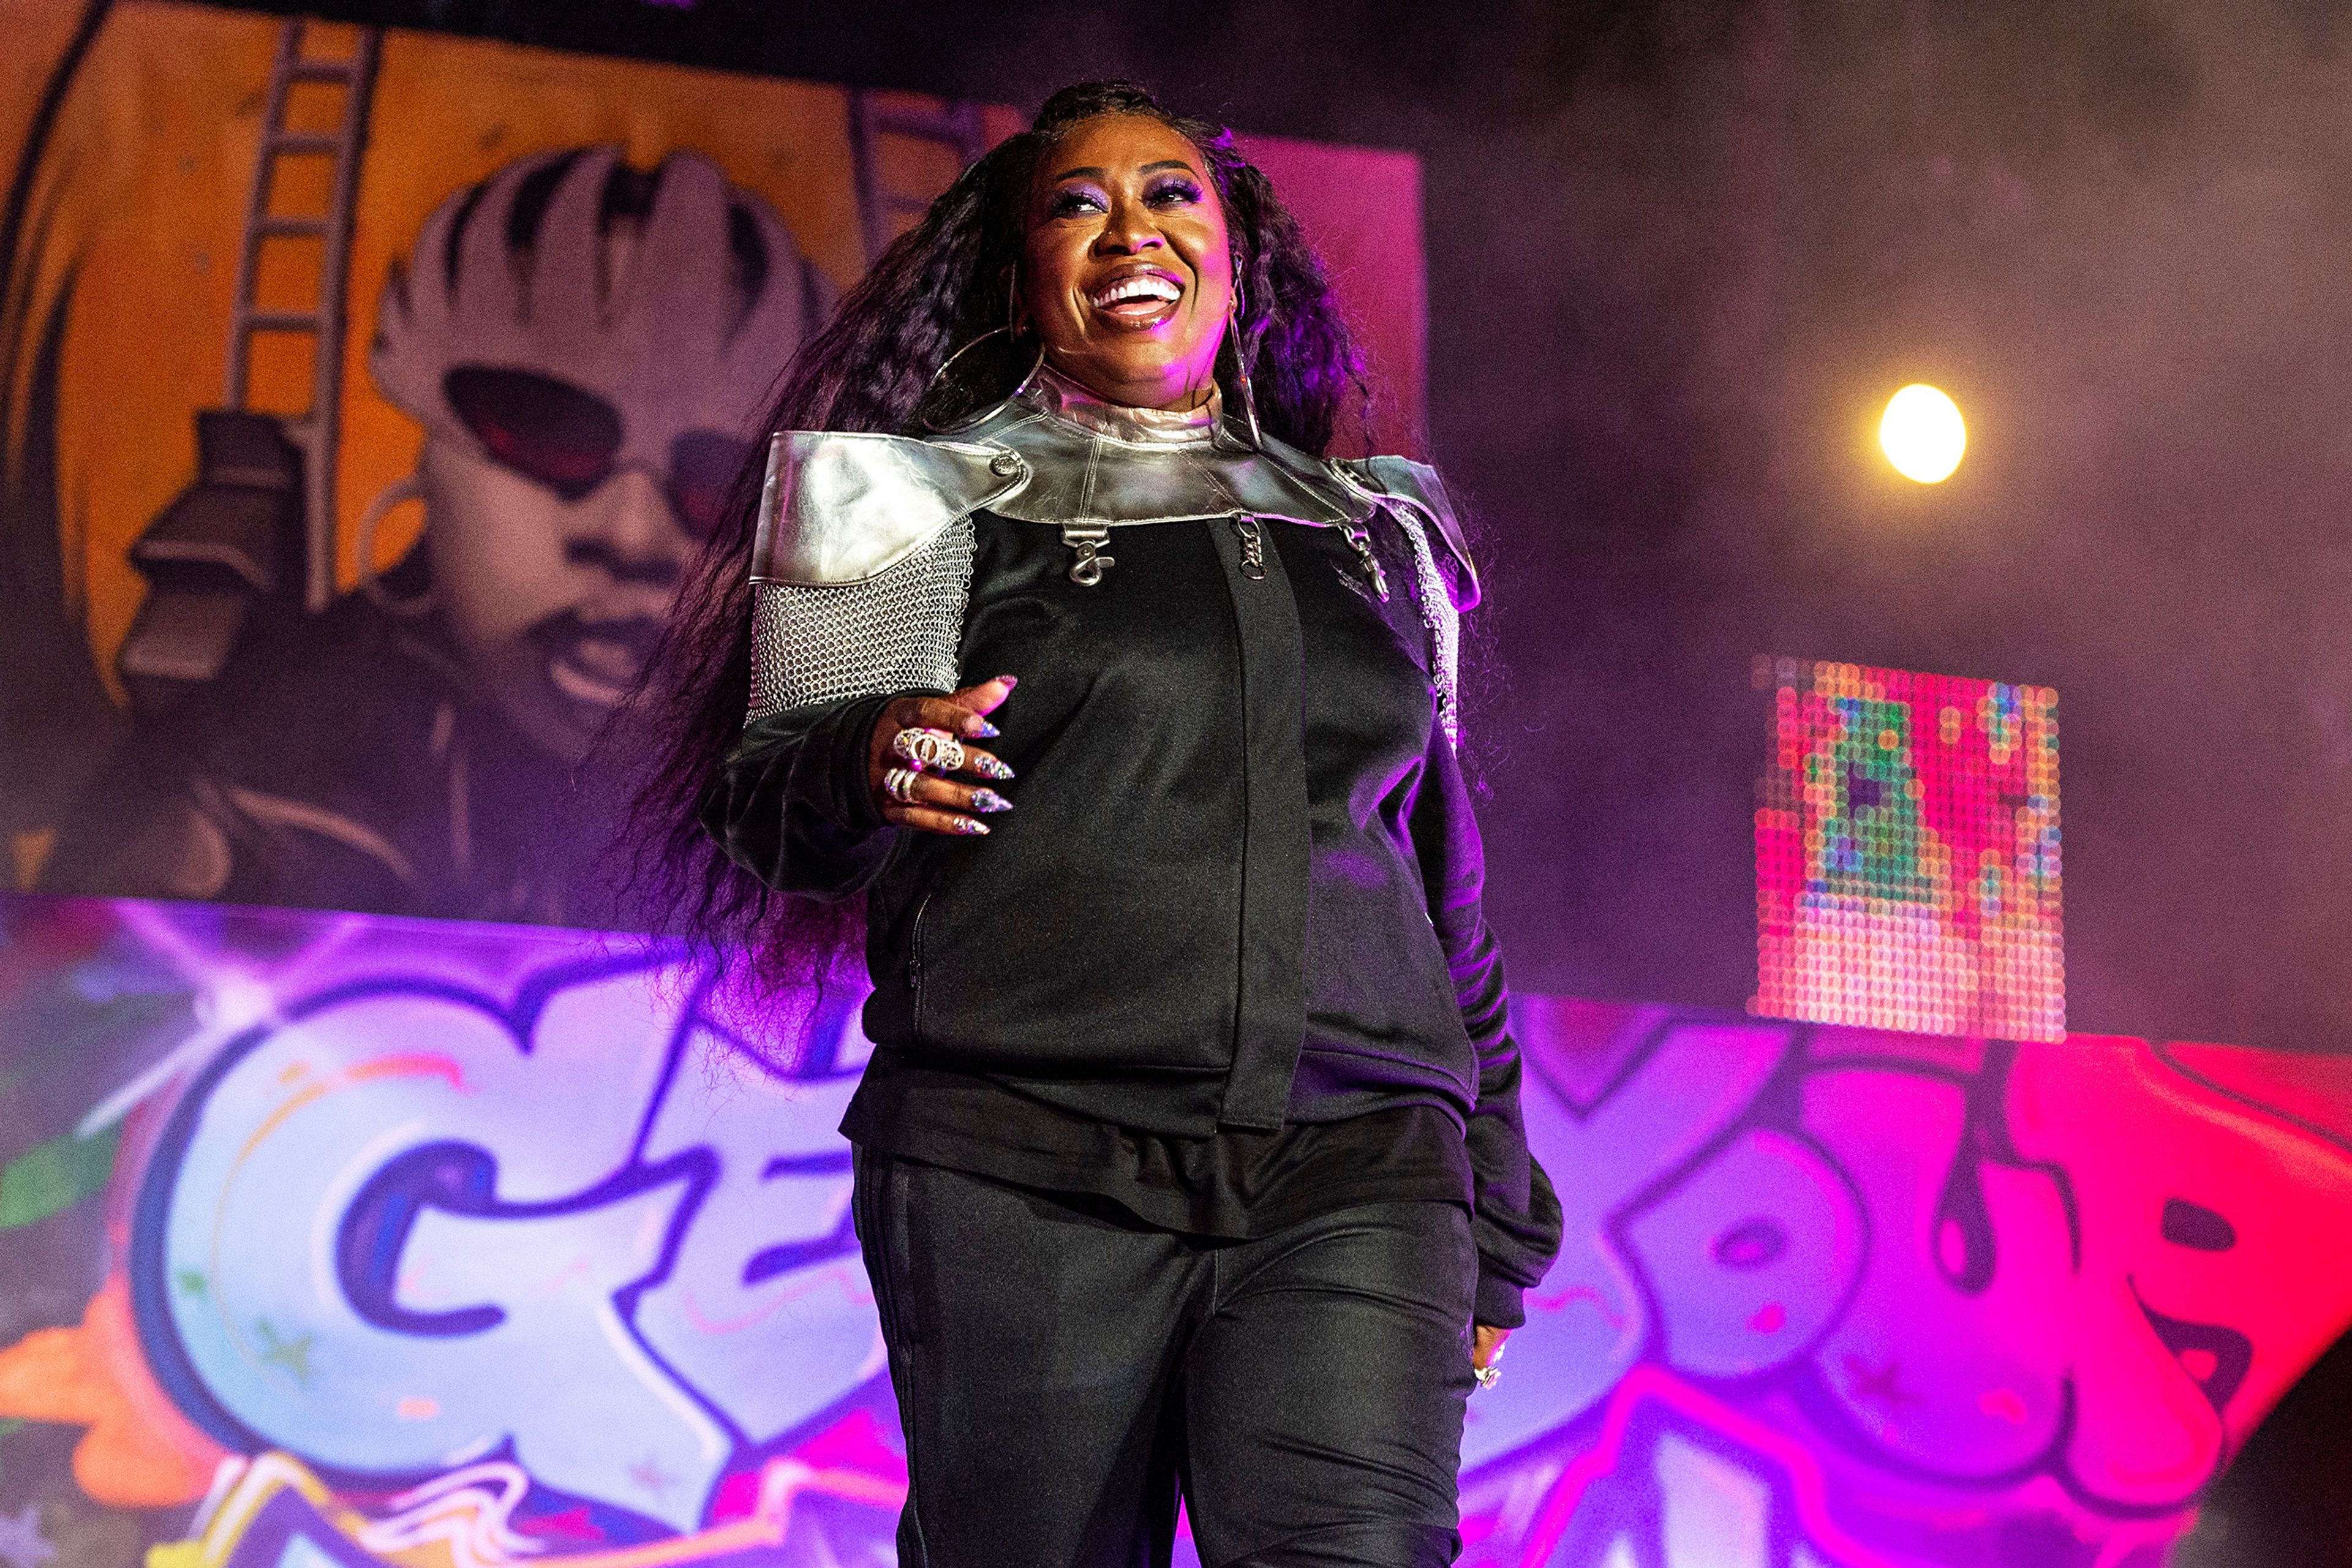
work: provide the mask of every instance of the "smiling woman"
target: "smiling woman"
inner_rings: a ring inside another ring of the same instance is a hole
[[[1527,1152],[1499,956],[1480,912],[1482,856],[1455,751],[1456,626],[1477,587],[1441,482],[1418,463],[1326,455],[1341,397],[1362,380],[1321,266],[1267,183],[1222,132],[1118,83],[1069,89],[965,174],[877,265],[788,373],[765,458],[707,544],[648,679],[659,758],[639,806],[685,924],[747,943],[772,987],[822,963],[863,905],[874,1054],[843,1125],[856,1148],[856,1219],[887,1342],[911,1469],[898,1552],[908,1565],[1167,1563],[1181,1488],[1204,1563],[1446,1563],[1460,1550],[1454,1486],[1465,1411],[1559,1242],[1559,1205]]]

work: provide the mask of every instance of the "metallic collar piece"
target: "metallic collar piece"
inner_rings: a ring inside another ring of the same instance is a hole
[[[1213,401],[1191,414],[1172,415],[1107,405],[1067,380],[1042,369],[1017,394],[942,438],[791,430],[774,435],[751,565],[753,580],[807,585],[841,585],[868,581],[905,561],[975,511],[1058,527],[1076,551],[1091,542],[1097,562],[1108,564],[1111,531],[1121,526],[1215,518],[1264,519],[1360,530],[1378,510],[1407,510],[1428,525],[1431,540],[1454,562],[1461,609],[1476,603],[1477,586],[1449,500],[1434,469],[1400,458],[1322,461],[1269,437],[1251,447]]]
[[[1193,410],[1175,411],[1134,407],[1110,402],[1046,364],[1015,395],[1020,401],[1035,409],[1123,444],[1144,446],[1192,446],[1213,441],[1223,418],[1222,393],[1213,383],[1207,401]]]
[[[1254,450],[1223,423],[1221,401],[1176,416],[1109,405],[1049,371],[1039,374],[1020,394],[952,433],[957,442],[1003,449],[1019,462],[1020,483],[987,502],[988,510],[1008,519],[1067,527],[1115,527],[1245,514],[1323,526],[1364,521],[1374,507],[1335,478],[1327,465],[1270,437]]]

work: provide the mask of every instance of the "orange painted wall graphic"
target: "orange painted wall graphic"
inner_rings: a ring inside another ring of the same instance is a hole
[[[967,160],[1021,123],[1008,110],[172,5],[0,0],[0,151],[15,174],[0,268],[0,560],[17,615],[0,638],[15,682],[0,697],[0,816],[11,884],[50,890],[585,923],[613,913],[596,892],[604,801],[570,797],[571,773],[637,668],[778,371],[870,258]],[[1411,449],[1419,423],[1423,298],[1417,163],[1402,154],[1255,139],[1248,142],[1319,239],[1389,394],[1350,444]]]

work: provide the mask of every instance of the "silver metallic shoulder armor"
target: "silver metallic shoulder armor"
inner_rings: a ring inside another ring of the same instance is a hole
[[[835,700],[920,689],[951,691],[975,550],[971,515],[1025,482],[1018,464],[995,447],[870,434],[786,431],[772,436],[751,567],[754,598],[751,721],[786,709]]]
[[[755,583],[842,586],[872,580],[927,547],[952,525],[1024,485],[1024,473],[996,447],[866,433],[784,431],[772,437],[750,574]]]
[[[1449,741],[1459,747],[1460,617],[1482,597],[1475,570],[1442,480],[1433,468],[1402,457],[1381,456],[1358,459],[1333,459],[1329,469],[1352,489],[1380,498],[1403,534],[1414,558],[1417,604],[1432,641],[1431,676],[1439,696],[1439,721]],[[1439,567],[1438,550],[1442,549],[1454,565],[1451,576]]]
[[[1433,468],[1399,457],[1324,461],[1268,437],[1253,449],[1217,424],[1185,430],[1154,424],[1150,413],[1077,406],[1047,384],[1005,402],[943,439],[835,432],[780,432],[772,437],[751,566],[756,608],[751,719],[813,702],[913,689],[952,690],[975,548],[971,514],[983,510],[1012,520],[1059,526],[1066,542],[1083,549],[1107,543],[1111,528],[1242,514],[1344,529],[1358,537],[1378,513],[1394,520],[1415,558],[1415,596],[1432,639],[1432,674],[1446,733],[1456,741],[1459,614],[1478,600],[1477,581],[1442,482]],[[1440,570],[1432,535],[1454,566],[1451,576]]]
[[[1454,607],[1463,612],[1475,607],[1483,595],[1475,566],[1446,489],[1435,468],[1398,456],[1378,456],[1359,459],[1336,461],[1335,466],[1359,483],[1414,510],[1431,526],[1454,570]]]

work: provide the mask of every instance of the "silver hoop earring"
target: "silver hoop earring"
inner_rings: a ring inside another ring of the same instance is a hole
[[[919,409],[928,403],[958,360],[987,341],[1000,335],[1019,335],[1017,260],[1008,274],[1005,323],[982,332],[955,349],[933,373],[916,405]],[[1044,363],[1045,348],[1041,338],[1036,357],[1004,401],[1021,395],[1032,384]],[[921,421],[924,428],[937,434],[950,427],[927,417]],[[959,425],[971,422],[968,417],[958,421]]]
[[[1248,369],[1248,353],[1242,322],[1244,294],[1237,269],[1233,288],[1228,339],[1232,345],[1236,366],[1236,389],[1252,447],[1263,450],[1264,441],[1255,405],[1254,389]]]
[[[934,372],[917,405],[919,408],[928,403],[953,365],[967,353],[993,337],[1013,333],[1013,328],[1009,324],[984,331],[956,349]],[[1045,349],[1041,339],[1034,362],[1003,401],[1019,395],[1031,385],[1044,363]],[[925,429],[937,433],[954,427],[926,417],[921,422]],[[955,422],[959,425],[971,422],[967,418]]]

